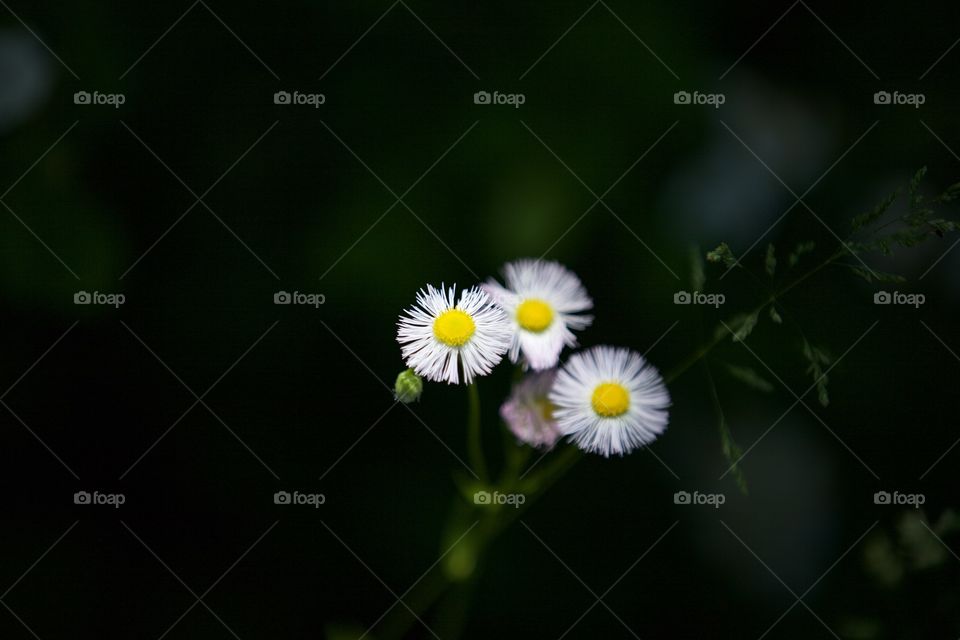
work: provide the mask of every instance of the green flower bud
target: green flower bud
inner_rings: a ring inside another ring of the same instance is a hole
[[[410,403],[419,400],[423,389],[423,382],[421,378],[417,376],[413,369],[407,369],[399,374],[396,379],[395,386],[395,398],[399,401],[405,403]]]

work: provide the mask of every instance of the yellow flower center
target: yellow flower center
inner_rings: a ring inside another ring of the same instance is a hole
[[[461,347],[470,339],[475,332],[476,327],[472,318],[466,313],[458,309],[451,309],[442,313],[434,320],[433,327],[434,336],[443,344],[453,347]]]
[[[595,389],[592,396],[592,407],[597,414],[603,417],[615,417],[624,414],[628,409],[630,405],[630,398],[627,389],[619,383],[601,383]]]
[[[516,317],[519,324],[525,330],[537,333],[542,332],[550,326],[553,320],[554,313],[551,307],[544,301],[537,299],[527,299],[518,306],[516,313]]]
[[[542,419],[548,422],[554,421],[553,413],[555,408],[553,404],[545,397],[543,398],[539,398],[533,402]]]

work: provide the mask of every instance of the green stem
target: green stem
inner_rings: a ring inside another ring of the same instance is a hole
[[[526,501],[518,508],[500,509],[480,516],[481,522],[469,536],[475,536],[476,553],[480,557],[498,536],[530,508],[534,502],[585,456],[576,446],[568,445],[555,452],[530,480],[524,481],[508,471],[502,479],[500,489],[509,490],[518,489],[526,495]],[[438,602],[450,589],[452,582],[442,571],[442,564],[437,564],[405,601],[414,603],[413,609],[419,614],[424,613]],[[471,464],[485,483],[489,480],[481,440],[479,394],[475,383],[469,386],[468,442]],[[665,376],[666,383],[671,383],[707,355],[728,336],[726,332],[715,331],[711,338]],[[812,276],[836,261],[845,252],[842,248],[819,264],[779,290],[773,292],[750,313],[758,313]],[[379,626],[383,632],[376,637],[386,639],[400,636],[413,620],[406,611],[398,607]],[[402,623],[396,617],[407,617]]]
[[[480,398],[477,383],[475,382],[468,385],[468,454],[471,468],[476,472],[481,482],[487,484],[489,480],[482,441],[481,414]]]

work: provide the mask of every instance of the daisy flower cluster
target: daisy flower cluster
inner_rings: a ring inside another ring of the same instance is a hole
[[[575,333],[591,325],[593,303],[578,277],[557,262],[525,259],[506,264],[503,271],[504,285],[493,279],[457,293],[456,286],[427,286],[417,294],[415,303],[399,318],[397,336],[408,369],[397,378],[397,399],[408,402],[418,399],[422,390],[421,378],[435,382],[471,384],[475,378],[489,374],[506,356],[524,372],[499,411],[506,425],[520,442],[534,447],[550,449],[564,435],[583,450],[605,456],[622,455],[650,443],[666,429],[671,398],[661,375],[642,355],[629,349],[600,346],[577,352],[561,364],[562,350],[578,346]]]

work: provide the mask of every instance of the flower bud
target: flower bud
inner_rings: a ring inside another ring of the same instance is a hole
[[[395,386],[395,399],[406,404],[419,400],[423,389],[423,380],[411,369],[407,369],[399,374],[396,379]]]

